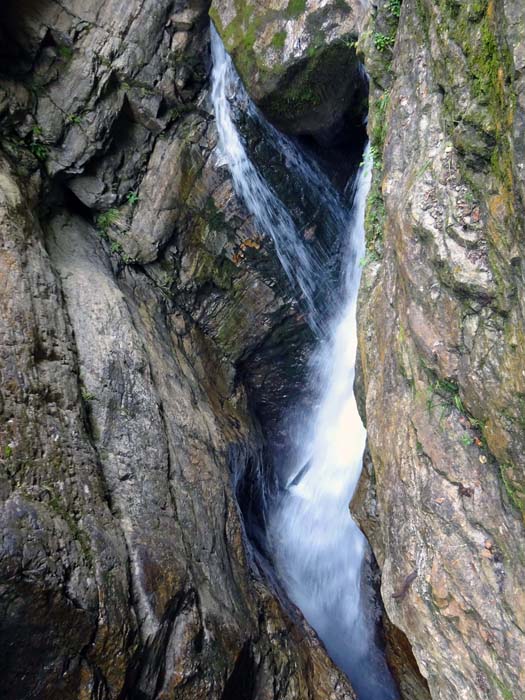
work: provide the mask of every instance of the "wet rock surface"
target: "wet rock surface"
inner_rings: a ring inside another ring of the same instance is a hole
[[[382,593],[389,619],[406,634],[433,698],[518,698],[523,694],[525,649],[523,525],[523,393],[524,389],[522,236],[523,232],[523,10],[520,2],[448,3],[404,0],[397,30],[384,8],[373,17],[363,45],[371,78],[371,133],[376,174],[368,210],[368,248],[360,299],[360,341],[362,414],[366,417],[371,458],[354,501],[354,510],[369,537],[382,572]]]
[[[353,698],[353,693],[304,622],[284,610],[262,575],[245,534],[236,493],[248,511],[252,497],[238,476],[261,466],[265,430],[280,431],[278,403],[301,387],[310,336],[302,311],[277,262],[272,246],[239,203],[221,158],[208,97],[208,3],[130,2],[27,0],[3,3],[0,27],[0,380],[0,655],[0,696],[8,698],[132,698],[321,700]],[[381,573],[389,658],[405,700],[520,699],[525,685],[524,506],[523,214],[525,145],[524,11],[519,0],[465,2],[406,0],[401,4],[274,2],[270,8],[217,0],[211,14],[252,94],[276,125],[334,145],[352,107],[358,123],[363,92],[355,54],[364,59],[371,79],[369,130],[375,167],[367,215],[368,238],[360,302],[360,402],[369,432],[369,457],[352,507],[373,547]],[[305,221],[304,234],[315,242],[317,224]]]
[[[60,4],[50,1],[4,5],[2,29],[0,208],[0,280],[0,414],[1,506],[0,589],[2,669],[0,695],[8,699],[29,698],[184,698],[353,699],[353,692],[308,627],[283,609],[261,574],[247,542],[234,489],[243,470],[256,461],[263,448],[262,432],[248,400],[250,392],[272,407],[287,388],[286,364],[296,361],[297,345],[307,325],[271,247],[234,195],[231,181],[216,149],[216,131],[206,95],[209,64],[207,4],[198,2],[179,10],[170,2]],[[288,353],[274,354],[276,332],[291,340]],[[247,386],[242,372],[254,355],[258,367]]]
[[[364,0],[321,2],[314,0],[277,0],[268,4],[248,1],[214,0],[209,13],[249,92],[268,118],[285,131],[296,134],[312,134],[321,140],[332,141],[348,126],[348,117],[357,126],[361,124],[366,114],[366,82],[356,56],[355,43],[366,14],[368,3]]]

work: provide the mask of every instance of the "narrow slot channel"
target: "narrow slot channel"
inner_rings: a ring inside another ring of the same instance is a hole
[[[216,31],[212,28],[212,99],[218,127],[220,152],[231,173],[236,190],[263,233],[271,239],[287,277],[300,298],[317,343],[308,369],[315,399],[306,415],[302,410],[295,417],[290,440],[294,446],[276,467],[277,489],[261,483],[265,546],[278,578],[290,598],[318,634],[334,662],[346,673],[361,700],[394,700],[399,697],[381,649],[376,640],[375,619],[362,601],[371,597],[364,592],[362,571],[367,542],[349,512],[349,503],[360,475],[366,433],[357,410],[353,389],[356,352],[356,304],[364,246],[364,210],[371,177],[371,157],[367,147],[359,170],[346,189],[346,197],[341,195],[298,143],[275,131],[250,102]],[[331,249],[338,251],[340,265],[332,265],[328,248],[309,246],[291,213],[251,159],[236,121],[235,104],[240,102],[286,157],[287,165],[314,196],[319,196],[336,244]]]

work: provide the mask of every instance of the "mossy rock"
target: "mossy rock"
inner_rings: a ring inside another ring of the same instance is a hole
[[[326,135],[351,114],[354,122],[360,123],[366,114],[366,81],[356,56],[355,43],[361,18],[361,4],[352,0],[336,0],[322,7],[314,0],[275,0],[270,6],[250,0],[214,0],[210,10],[211,17],[249,93],[270,121],[283,131],[294,134]]]

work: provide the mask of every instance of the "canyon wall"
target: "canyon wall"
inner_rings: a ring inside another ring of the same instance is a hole
[[[1,546],[0,551],[0,695],[5,699],[79,698],[294,699],[354,698],[351,687],[327,656],[310,629],[284,611],[266,583],[247,543],[234,487],[244,472],[261,468],[262,430],[249,404],[249,391],[265,406],[292,387],[286,378],[304,354],[309,332],[269,240],[263,238],[233,193],[232,182],[215,148],[217,135],[208,100],[209,46],[207,3],[176,7],[170,2],[44,2],[3,5],[2,36],[0,203],[0,339]],[[256,371],[250,373],[250,389],[241,381],[254,356]],[[276,337],[289,340],[276,357]]]
[[[0,29],[0,497],[0,649],[3,661],[0,694],[4,698],[83,699],[344,700],[355,696],[314,635],[267,581],[264,562],[248,543],[239,506],[264,466],[268,434],[285,441],[278,405],[299,392],[313,336],[271,245],[239,201],[216,146],[217,134],[209,100],[208,2],[4,1]],[[217,0],[210,11],[251,94],[274,124],[331,151],[365,115],[366,95],[360,59],[370,75],[369,120],[373,182],[367,210],[367,246],[359,304],[360,355],[357,388],[370,439],[363,474],[352,508],[370,541],[381,573],[387,641],[404,700],[519,700],[525,683],[524,511],[525,385],[522,248],[525,186],[525,11],[520,0],[337,2],[274,0],[268,5]]]
[[[466,2],[403,0],[397,25],[387,4],[374,15],[361,41],[371,79],[370,125],[375,174],[367,215],[367,247],[359,311],[362,412],[368,427],[369,454],[354,507],[374,549],[382,574],[382,595],[390,621],[406,633],[434,699],[522,698],[525,685],[524,506],[525,385],[523,252],[525,11],[521,2]]]

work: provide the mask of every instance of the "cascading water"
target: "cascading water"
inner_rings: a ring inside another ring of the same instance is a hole
[[[347,253],[348,268],[342,295],[343,307],[333,320],[328,337],[319,350],[316,360],[323,388],[320,404],[312,418],[309,433],[296,476],[291,475],[286,488],[269,516],[269,539],[275,566],[288,594],[320,636],[332,658],[347,673],[361,700],[389,700],[398,697],[382,654],[373,641],[373,621],[368,619],[361,602],[361,574],[366,541],[349,513],[349,504],[360,474],[366,433],[357,410],[353,389],[356,348],[356,300],[360,274],[358,262],[364,253],[364,208],[370,182],[370,167],[364,167],[358,177],[351,220],[348,227],[350,243]]]
[[[274,135],[281,148],[288,151],[290,167],[314,189],[322,188],[323,198],[347,243],[345,250],[345,275],[339,291],[339,307],[328,324],[322,320],[325,311],[318,308],[316,293],[323,278],[323,265],[305,244],[288,211],[251,161],[235,123],[230,101],[242,87],[219,37],[212,26],[212,52],[213,58],[212,99],[216,115],[220,150],[232,174],[235,188],[263,232],[272,238],[278,255],[291,282],[300,289],[309,312],[311,325],[319,335],[320,346],[312,363],[317,385],[323,388],[316,409],[304,420],[301,430],[300,449],[295,451],[293,464],[280,465],[280,475],[283,486],[267,510],[267,545],[278,575],[292,601],[298,606],[324,643],[331,657],[349,677],[361,700],[394,700],[398,696],[382,653],[374,643],[374,621],[368,619],[362,603],[361,576],[366,540],[349,514],[348,505],[359,477],[366,434],[357,410],[353,389],[356,348],[356,300],[359,281],[359,262],[364,252],[364,206],[370,183],[370,167],[362,167],[357,178],[352,211],[348,214],[329,182],[302,154],[292,141],[280,134]]]
[[[309,323],[316,333],[320,334],[325,321],[325,311],[323,300],[319,298],[319,291],[325,287],[326,263],[322,258],[319,249],[315,254],[308,246],[289,212],[249,158],[233,117],[230,101],[233,97],[243,104],[262,130],[266,130],[268,139],[274,141],[285,156],[288,167],[294,170],[298,177],[311,183],[312,194],[325,188],[324,199],[333,200],[328,208],[332,226],[341,227],[343,219],[338,199],[325,176],[302,156],[295,144],[281,134],[263,119],[247,96],[230,59],[216,31],[211,26],[213,60],[212,99],[219,136],[219,146],[233,178],[235,188],[249,211],[253,214],[259,229],[271,237],[279,259],[291,284],[299,290],[309,316]]]

